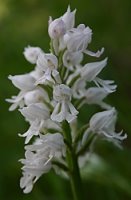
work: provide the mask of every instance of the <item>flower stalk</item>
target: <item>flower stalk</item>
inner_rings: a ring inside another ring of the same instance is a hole
[[[78,164],[78,159],[74,149],[71,135],[71,130],[68,123],[65,120],[63,123],[63,131],[65,139],[67,140],[70,145],[70,146],[71,147],[67,146],[66,153],[66,158],[69,170],[69,175],[71,187],[74,200],[79,200],[83,199],[82,196],[83,195],[82,188],[82,184],[81,180],[80,171]]]
[[[70,177],[70,181],[72,190],[72,195],[73,193],[74,200],[79,200],[83,199],[83,192],[81,179],[79,166],[78,165],[78,161],[76,156],[73,151],[70,156],[71,156],[72,162],[72,170],[69,176]]]

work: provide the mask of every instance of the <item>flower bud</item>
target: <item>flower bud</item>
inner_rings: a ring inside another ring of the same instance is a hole
[[[61,18],[57,18],[59,19],[55,19],[54,21],[49,20],[49,26],[48,30],[49,36],[53,39],[59,38],[64,35],[66,31],[66,27],[64,22]]]
[[[38,56],[42,51],[39,47],[33,47],[27,46],[29,47],[25,48],[23,53],[25,57],[27,60],[28,61],[33,64],[35,64],[37,60]]]
[[[64,22],[66,26],[66,30],[69,30],[73,28],[75,23],[75,18],[76,8],[75,10],[71,12],[70,7],[69,5],[67,11],[67,12],[61,17]]]

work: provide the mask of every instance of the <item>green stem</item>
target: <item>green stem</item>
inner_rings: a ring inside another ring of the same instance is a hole
[[[76,133],[76,136],[74,142],[74,147],[76,148],[79,141],[80,140],[82,139],[83,135],[89,126],[89,124],[87,124],[83,125]]]
[[[96,135],[95,134],[91,134],[89,138],[79,151],[78,150],[77,156],[79,156],[85,153],[89,148],[94,139],[95,139]]]
[[[73,195],[74,199],[75,200],[79,200],[83,199],[82,185],[81,180],[80,173],[79,169],[78,162],[76,155],[72,152],[72,156],[71,154],[72,160],[72,172],[70,174],[70,181]]]
[[[58,161],[55,161],[55,160],[51,163],[57,166],[66,172],[70,171],[69,170],[68,167],[64,164]]]
[[[79,200],[83,199],[82,196],[83,196],[81,180],[79,167],[78,164],[78,157],[77,157],[74,149],[72,143],[71,130],[69,125],[65,120],[62,125],[63,130],[65,139],[67,140],[70,145],[70,148],[67,144],[67,147],[66,158],[69,170],[69,175],[71,186],[73,196],[74,200]]]
[[[75,82],[76,82],[79,77],[80,79],[80,75],[79,74],[75,76],[68,85],[69,85],[69,87],[73,86]]]

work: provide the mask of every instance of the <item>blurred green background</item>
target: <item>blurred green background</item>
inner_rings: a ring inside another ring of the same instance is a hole
[[[47,31],[48,27],[48,18],[51,14],[55,18],[61,16],[66,10],[69,3],[72,9],[77,8],[76,20],[76,24],[84,23],[93,29],[93,38],[92,42],[89,46],[90,50],[97,50],[104,46],[105,50],[103,57],[109,56],[108,66],[101,75],[106,79],[114,79],[118,86],[117,92],[108,97],[108,102],[116,107],[119,113],[117,126],[118,130],[123,130],[128,133],[128,139],[123,144],[125,150],[121,150],[106,142],[98,142],[95,150],[100,157],[99,162],[90,161],[88,168],[84,173],[84,177],[83,186],[85,190],[85,199],[118,200],[131,200],[131,58],[131,0],[82,0],[78,1],[72,0],[71,1],[63,0],[0,0],[0,83],[0,97],[1,101],[0,106],[1,127],[0,146],[0,200],[61,200],[72,199],[68,181],[65,180],[51,172],[43,176],[36,184],[31,194],[24,195],[19,187],[19,179],[21,175],[20,163],[16,161],[24,156],[24,140],[18,137],[18,133],[23,133],[28,127],[23,118],[18,111],[10,112],[8,110],[9,104],[5,102],[5,98],[10,98],[11,95],[17,94],[18,90],[12,86],[11,82],[7,78],[10,73],[12,75],[26,73],[33,69],[33,66],[25,60],[22,53],[24,48],[28,45],[37,46],[48,52],[49,46],[49,39]],[[97,107],[92,106],[81,113],[81,122],[85,116],[95,112]]]

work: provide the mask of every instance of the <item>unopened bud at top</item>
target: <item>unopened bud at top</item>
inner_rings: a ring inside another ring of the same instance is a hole
[[[75,10],[71,12],[70,6],[68,6],[68,8],[65,14],[61,17],[64,22],[66,26],[66,30],[69,30],[73,28],[75,23],[75,18],[76,8]]]
[[[66,27],[64,22],[61,18],[55,19],[53,22],[51,18],[50,17],[49,22],[49,26],[48,30],[49,36],[53,39],[59,38],[64,35],[66,31]]]

